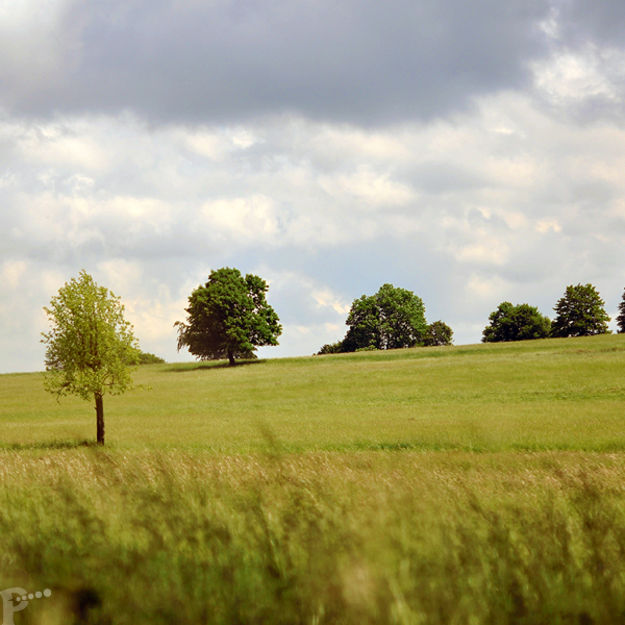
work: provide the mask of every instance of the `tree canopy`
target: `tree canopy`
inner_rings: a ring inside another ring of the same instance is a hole
[[[610,318],[605,311],[604,307],[605,303],[594,286],[588,283],[584,285],[580,284],[567,286],[564,296],[559,300],[554,308],[556,316],[552,324],[552,335],[556,337],[583,336],[609,333],[608,324]]]
[[[259,346],[278,344],[277,337],[281,334],[282,328],[275,310],[266,302],[267,283],[257,275],[247,274],[244,278],[239,270],[234,268],[222,268],[211,272],[206,283],[197,287],[188,298],[189,305],[186,310],[188,316],[186,322],[176,321],[178,332],[178,350],[187,347],[190,353],[203,360],[227,358],[230,364],[234,366],[236,358],[254,358],[254,350]]]
[[[423,346],[444,346],[452,344],[453,330],[444,322],[439,320],[432,323],[427,326],[423,341]]]
[[[621,301],[618,307],[619,313],[616,319],[619,334],[620,333],[625,333],[625,290]]]
[[[119,298],[104,287],[98,286],[90,275],[83,270],[78,277],[67,282],[51,300],[50,306],[44,308],[51,325],[50,330],[42,335],[42,341],[46,346],[44,383],[46,390],[59,396],[73,394],[85,399],[94,398],[96,411],[97,443],[104,444],[104,423],[103,400],[104,394],[120,394],[132,385],[130,365],[137,362],[139,352],[132,325],[123,318],[124,308]]]
[[[500,303],[498,308],[489,315],[490,324],[483,331],[482,342],[501,342],[545,338],[550,335],[551,321],[539,312],[537,308],[526,304],[514,305],[508,301]]]
[[[422,300],[411,291],[385,283],[374,296],[363,296],[353,302],[346,321],[349,328],[343,341],[341,351],[353,351],[364,348],[389,349],[411,347],[422,341],[427,327]]]

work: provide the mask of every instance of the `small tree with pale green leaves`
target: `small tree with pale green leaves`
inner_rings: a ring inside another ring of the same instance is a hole
[[[42,342],[46,345],[44,386],[47,391],[60,396],[74,394],[86,400],[95,399],[97,443],[104,444],[104,422],[103,399],[105,394],[121,394],[132,386],[130,365],[137,363],[139,352],[132,325],[124,319],[124,308],[119,298],[107,289],[96,284],[91,276],[83,270],[78,277],[67,282],[52,299],[49,307],[43,307],[51,325],[49,332],[42,333]]]

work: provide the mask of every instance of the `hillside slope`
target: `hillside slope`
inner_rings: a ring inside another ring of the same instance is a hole
[[[610,335],[575,339],[556,339],[513,343],[402,350],[261,361],[230,368],[218,363],[191,363],[142,366],[134,376],[139,388],[123,396],[105,398],[106,438],[115,448],[160,447],[202,448],[231,453],[249,452],[276,445],[286,450],[436,449],[493,450],[523,449],[625,450],[625,335]],[[58,402],[42,390],[42,374],[0,375],[0,446],[11,447],[68,446],[94,437],[95,420],[93,405],[68,397]]]

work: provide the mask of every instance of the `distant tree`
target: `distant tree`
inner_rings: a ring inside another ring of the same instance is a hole
[[[625,333],[625,290],[622,297],[622,300],[619,305],[618,310],[619,310],[619,314],[616,319],[619,333]]]
[[[46,390],[59,396],[74,394],[82,398],[95,400],[97,443],[103,445],[105,436],[103,400],[105,394],[120,394],[129,388],[132,383],[129,365],[137,362],[138,348],[131,324],[123,318],[124,308],[119,298],[105,288],[97,285],[89,274],[81,270],[78,279],[73,278],[60,289],[58,295],[52,298],[50,306],[44,308],[51,324],[50,332],[42,333],[42,342],[46,345],[44,386]]]
[[[235,358],[253,358],[257,346],[278,344],[277,338],[282,330],[277,314],[267,302],[265,295],[268,289],[267,283],[256,275],[248,274],[244,277],[235,268],[222,268],[211,272],[205,286],[198,286],[188,298],[189,305],[186,309],[188,316],[186,322],[177,321],[175,325],[178,330],[178,350],[186,346],[189,352],[202,360],[227,358],[230,365],[235,365]]]
[[[556,316],[552,324],[552,335],[557,337],[584,336],[609,333],[608,324],[610,318],[605,311],[604,306],[605,304],[593,284],[580,285],[568,285],[564,296],[559,300],[554,308]]]
[[[495,311],[489,315],[490,324],[483,331],[482,342],[501,342],[545,338],[550,335],[551,321],[540,313],[537,308],[526,304],[514,305],[509,302],[502,302]]]
[[[375,347],[379,346],[381,342],[379,322],[380,313],[375,300],[375,296],[368,296],[364,295],[353,302],[349,313],[346,322],[349,328],[345,337],[341,343],[341,347],[343,351],[348,352],[356,351],[357,349],[371,345]]]
[[[412,292],[389,284],[384,284],[374,296],[364,295],[353,302],[346,321],[349,328],[342,344],[342,351],[355,351],[362,348],[389,349],[411,347],[421,342],[425,334],[427,324],[425,320],[423,301]]]
[[[337,341],[336,343],[328,344],[323,345],[317,354],[320,355],[340,353],[344,351],[343,348],[343,341]]]
[[[451,345],[453,333],[452,328],[440,320],[432,323],[427,326],[423,341],[423,346],[442,346]]]
[[[141,365],[148,364],[160,364],[165,363],[164,359],[154,354],[141,351],[138,356],[137,362]]]

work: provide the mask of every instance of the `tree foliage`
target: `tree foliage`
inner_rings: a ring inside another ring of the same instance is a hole
[[[267,283],[256,275],[247,274],[244,278],[238,269],[232,268],[222,268],[211,272],[204,286],[198,286],[188,297],[187,322],[179,321],[175,324],[178,330],[178,350],[186,346],[190,353],[203,360],[227,358],[232,366],[237,358],[253,358],[255,347],[266,345],[278,345],[277,339],[282,329],[277,315],[271,306],[266,302]]]
[[[432,323],[427,326],[423,341],[424,346],[444,346],[452,344],[453,330],[444,322],[439,320]]]
[[[333,354],[340,353],[344,352],[343,345],[343,341],[339,341],[329,344],[324,344],[317,353],[317,355]]]
[[[550,336],[551,321],[540,313],[537,308],[526,304],[514,305],[507,301],[502,303],[489,316],[490,323],[483,331],[482,342],[494,342],[513,341],[544,338]]]
[[[595,287],[591,284],[568,285],[564,295],[555,305],[556,316],[552,325],[552,335],[557,337],[584,336],[609,333],[608,324],[610,318],[605,311],[604,306],[605,304]]]
[[[138,355],[138,361],[137,359],[138,364],[142,365],[151,364],[160,364],[165,363],[164,359],[152,353],[145,352],[141,351]]]
[[[364,295],[353,302],[346,321],[349,328],[343,342],[342,351],[355,351],[362,348],[389,349],[411,347],[422,341],[427,327],[424,314],[424,306],[422,300],[411,291],[385,283],[374,296]]]
[[[625,333],[625,290],[621,301],[618,307],[619,313],[616,319],[619,334],[620,333]]]
[[[77,279],[73,278],[60,289],[58,295],[53,297],[49,307],[43,307],[51,325],[49,332],[42,333],[42,342],[46,345],[44,386],[46,390],[59,396],[74,394],[85,400],[95,398],[98,444],[104,444],[104,427],[103,398],[105,394],[120,394],[132,385],[130,365],[137,362],[138,348],[131,324],[123,318],[124,308],[119,298],[104,287],[98,286],[90,275],[83,270]]]

